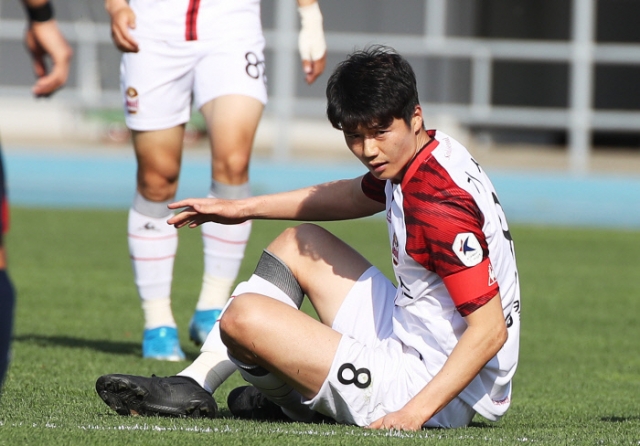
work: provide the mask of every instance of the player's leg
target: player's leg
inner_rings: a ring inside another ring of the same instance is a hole
[[[251,195],[248,177],[248,168],[255,134],[264,105],[255,98],[239,95],[224,95],[206,103],[200,108],[207,122],[210,137],[212,157],[212,181],[208,196],[229,199],[245,198]],[[215,223],[207,223],[202,226],[202,233],[204,249],[204,271],[202,288],[190,326],[190,338],[198,344],[202,344],[217,319],[229,296],[239,270],[251,229],[251,221],[238,225],[223,225]]]
[[[165,360],[178,360],[185,358],[179,345],[176,326],[172,313],[170,297],[173,262],[177,248],[177,231],[165,223],[170,213],[165,205],[174,198],[178,182],[184,127],[190,116],[191,96],[193,81],[192,68],[197,58],[192,46],[182,43],[159,41],[140,38],[140,53],[124,53],[121,65],[121,88],[125,98],[125,117],[127,125],[133,132],[133,142],[138,164],[136,194],[129,214],[128,237],[136,284],[141,298],[145,321],[145,329],[143,341],[143,357]]]
[[[4,235],[8,228],[9,217],[8,212],[8,204],[5,189],[4,173],[1,150],[0,148],[0,393],[2,385],[9,363],[10,348],[12,332],[15,300],[14,290],[7,271],[6,254],[4,246]]]
[[[165,360],[183,360],[184,355],[179,345],[176,326],[171,307],[171,287],[174,261],[178,244],[177,230],[166,223],[171,214],[166,205],[175,197],[180,167],[182,140],[185,127],[179,126],[169,129],[144,132],[133,132],[133,140],[138,164],[137,173],[137,190],[132,207],[129,212],[128,227],[128,240],[135,281],[140,298],[144,316],[143,357]]]
[[[195,70],[194,89],[194,104],[202,113],[205,119],[210,140],[212,159],[212,179],[209,196],[232,199],[249,197],[251,193],[248,174],[249,162],[255,135],[267,98],[264,74],[264,60],[263,56],[264,40],[259,26],[254,28],[251,23],[237,24],[244,32],[230,41],[226,35],[201,44],[201,57]],[[202,344],[228,298],[238,272],[251,229],[251,221],[241,225],[229,226],[208,223],[202,226],[205,268],[202,289],[190,327],[190,337],[198,344]]]
[[[223,315],[220,325],[223,339],[229,350],[229,354],[237,364],[244,378],[258,388],[266,397],[282,407],[288,415],[298,420],[308,420],[313,413],[301,402],[316,395],[327,377],[342,335],[330,327],[344,299],[364,272],[372,265],[349,246],[325,230],[315,225],[302,225],[286,231],[270,244],[249,281],[240,284],[234,292],[237,296]],[[304,294],[309,297],[320,317],[321,323],[297,310]]]

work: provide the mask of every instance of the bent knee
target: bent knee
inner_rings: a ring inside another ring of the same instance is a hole
[[[242,338],[255,330],[259,330],[259,325],[261,321],[259,305],[257,305],[259,298],[257,295],[249,294],[243,294],[235,297],[220,319],[220,325],[221,337],[225,345],[229,346],[229,343],[242,343]]]
[[[297,226],[285,229],[267,248],[268,251],[277,256],[282,260],[289,265],[294,262],[296,257],[305,252],[305,248],[315,244],[326,230],[315,224],[311,223],[304,223]]]

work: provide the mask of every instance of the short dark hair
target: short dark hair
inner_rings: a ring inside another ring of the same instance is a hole
[[[419,102],[415,73],[409,63],[393,49],[385,46],[373,46],[353,53],[336,67],[328,82],[326,91],[327,101],[327,116],[334,128],[341,129],[354,129],[361,125],[382,127],[386,127],[395,119],[402,119],[409,125],[415,109]]]

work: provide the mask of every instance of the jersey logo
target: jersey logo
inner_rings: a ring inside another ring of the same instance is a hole
[[[128,87],[125,92],[126,109],[129,114],[136,114],[139,108],[139,104],[138,93],[136,89],[132,87]]]
[[[454,252],[465,266],[469,267],[477,265],[482,261],[483,253],[479,242],[473,233],[461,233],[456,236],[452,247]]]

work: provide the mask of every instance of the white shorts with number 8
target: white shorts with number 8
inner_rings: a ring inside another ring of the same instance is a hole
[[[343,334],[329,373],[317,396],[308,402],[311,408],[335,418],[338,422],[365,426],[389,413],[400,409],[432,379],[418,352],[402,344],[394,335],[392,329],[392,319],[396,290],[393,284],[375,267],[371,267],[361,277],[345,299],[337,314],[332,328]],[[468,425],[475,414],[474,410],[459,398],[454,398],[445,408],[425,423],[424,427],[458,427]]]
[[[265,67],[263,51],[264,39],[260,31],[251,36],[229,41],[219,41],[215,39],[190,41],[164,41],[137,37],[140,49],[139,53],[124,53],[121,62],[121,88],[124,98],[125,118],[128,127],[133,130],[148,131],[169,128],[188,122],[192,107],[198,109],[207,102],[221,96],[234,94],[252,97],[266,105],[267,100]]]

